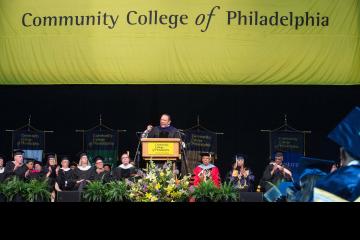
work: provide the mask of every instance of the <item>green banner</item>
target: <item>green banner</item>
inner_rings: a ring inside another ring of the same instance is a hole
[[[360,0],[187,0],[60,0],[0,0],[0,84],[241,84],[282,84],[351,85],[360,84]]]

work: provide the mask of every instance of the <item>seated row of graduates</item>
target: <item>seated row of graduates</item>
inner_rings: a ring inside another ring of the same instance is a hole
[[[121,158],[122,164],[110,171],[104,169],[104,159],[100,156],[94,157],[95,167],[91,166],[86,152],[81,152],[79,163],[70,165],[70,159],[66,156],[62,156],[60,166],[57,164],[56,155],[54,154],[48,154],[46,158],[47,162],[43,168],[40,162],[29,159],[23,165],[23,150],[14,150],[13,155],[14,161],[7,162],[3,170],[0,174],[0,181],[16,176],[20,179],[25,181],[33,179],[47,179],[49,183],[49,187],[54,191],[73,190],[81,190],[89,181],[101,181],[105,183],[114,180],[121,180],[134,177],[139,173],[131,162],[130,164],[130,156],[126,153],[122,154]],[[0,157],[1,161],[3,162],[4,158]]]

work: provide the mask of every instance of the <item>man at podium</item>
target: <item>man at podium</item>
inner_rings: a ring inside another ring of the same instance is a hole
[[[155,127],[151,126],[153,125],[148,125],[146,130],[142,133],[142,138],[181,138],[179,131],[179,130],[169,124],[171,124],[171,118],[169,114],[163,114],[161,116],[160,121],[160,125]]]

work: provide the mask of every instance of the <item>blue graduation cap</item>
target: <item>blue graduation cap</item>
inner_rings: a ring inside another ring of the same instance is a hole
[[[360,159],[360,107],[355,107],[336,127],[336,128],[329,133],[328,137],[335,142],[341,146],[350,154],[354,157]]]
[[[297,170],[296,178],[295,177],[294,182],[299,183],[300,179],[306,174],[325,174],[330,173],[332,167],[335,163],[335,161],[306,157],[301,157],[299,160],[299,164]]]

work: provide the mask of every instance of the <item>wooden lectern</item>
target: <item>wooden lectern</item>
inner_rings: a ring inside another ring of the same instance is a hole
[[[142,158],[145,160],[154,160],[175,161],[181,158],[180,147],[180,145],[181,139],[177,138],[143,138],[141,139],[142,147]]]

